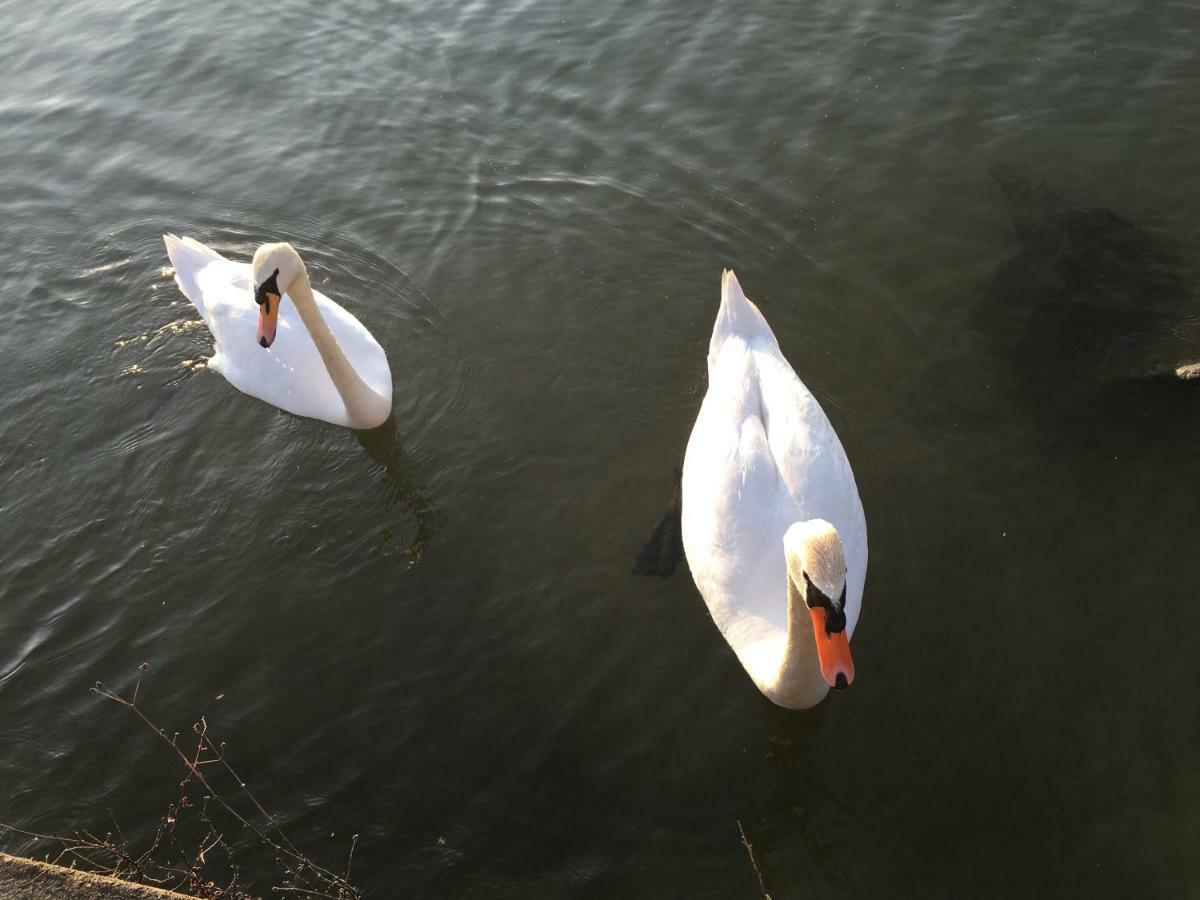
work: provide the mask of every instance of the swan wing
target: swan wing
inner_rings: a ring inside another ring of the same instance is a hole
[[[860,610],[867,565],[867,536],[865,516],[850,463],[836,432],[821,406],[776,347],[775,352],[757,351],[756,356],[759,392],[765,416],[767,440],[780,482],[786,488],[793,513],[792,522],[819,518],[831,523],[838,530],[847,564],[847,587],[846,610],[848,632],[852,636]]]
[[[202,243],[188,237],[179,237],[173,234],[165,234],[164,241],[174,272],[174,277],[177,285],[193,304],[205,322],[209,324],[209,317],[202,288],[199,283],[200,274],[211,265],[236,265]]]
[[[786,564],[782,551],[783,534],[794,519],[791,500],[772,454],[762,407],[755,350],[737,337],[725,341],[715,357],[710,359],[710,384],[688,443],[683,472],[682,533],[689,567],[716,623],[740,656],[742,647],[769,638],[786,636]]]

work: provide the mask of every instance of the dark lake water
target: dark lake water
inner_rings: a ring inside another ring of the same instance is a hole
[[[1200,892],[1200,501],[1200,395],[1145,377],[1196,350],[1200,88],[1196,3],[509,2],[0,2],[0,821],[45,832],[105,827],[110,808],[127,831],[144,832],[178,791],[175,764],[131,716],[87,693],[96,679],[125,690],[146,661],[143,704],[164,727],[185,730],[201,714],[296,843],[336,867],[356,832],[355,877],[370,897],[754,897],[758,886],[737,832],[741,821],[773,897],[1194,896]],[[704,356],[724,265],[733,267],[837,427],[855,470],[870,526],[871,554],[852,688],[806,714],[774,709],[759,694],[713,625],[685,570],[669,581],[630,577],[631,560],[661,512],[706,384]],[[273,410],[195,365],[212,341],[166,269],[162,232],[190,234],[244,260],[261,241],[290,240],[305,254],[316,285],[356,313],[388,351],[395,382],[395,427],[370,437]],[[1046,225],[1029,246],[1013,219]],[[1004,192],[1009,169],[1031,190]]]

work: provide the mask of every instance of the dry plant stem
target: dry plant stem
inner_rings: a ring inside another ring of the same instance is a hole
[[[91,691],[132,711],[144,724],[170,746],[187,771],[180,783],[178,799],[169,805],[147,849],[137,854],[111,811],[107,811],[115,829],[102,838],[85,829],[71,836],[40,834],[0,823],[1,830],[57,845],[57,853],[52,862],[59,865],[68,856],[72,867],[78,862],[99,873],[132,882],[159,886],[209,900],[253,900],[240,886],[241,874],[233,850],[210,815],[210,800],[276,854],[276,863],[282,866],[284,883],[271,889],[274,894],[292,894],[336,900],[360,900],[361,895],[348,881],[359,836],[353,834],[344,875],[340,876],[312,862],[286,837],[276,819],[266,811],[225,757],[225,743],[216,744],[210,737],[204,716],[192,727],[198,740],[195,751],[189,755],[178,743],[179,733],[171,735],[153,723],[138,705],[141,677],[148,667],[143,663],[130,700],[97,682]],[[264,830],[246,818],[219,794],[202,771],[215,763],[232,778],[257,814],[270,823]],[[210,854],[219,849],[228,868],[228,883],[218,884],[211,877]],[[189,801],[189,786],[193,781],[206,791],[201,802]],[[181,831],[179,825],[186,819],[186,828]]]
[[[351,844],[348,856],[345,875],[344,878],[348,881],[352,865],[354,854],[359,837],[359,834],[354,834],[351,840]]]
[[[231,881],[223,887],[204,877],[201,867],[208,852],[219,845],[229,854],[229,850],[222,837],[214,831],[206,812],[206,804],[201,804],[199,818],[210,828],[195,857],[191,858],[177,842],[174,827],[177,808],[172,805],[161,823],[149,848],[136,858],[127,851],[128,841],[110,809],[109,813],[121,843],[113,843],[111,832],[103,839],[85,829],[70,837],[44,834],[0,823],[0,829],[35,839],[60,844],[60,849],[53,859],[46,853],[46,862],[55,865],[63,865],[64,857],[71,856],[71,869],[78,862],[85,863],[92,871],[128,882],[160,886],[169,890],[184,891],[195,896],[217,900],[251,900],[250,896],[236,886],[241,876],[234,865]],[[153,854],[163,841],[164,835],[169,836],[170,846],[180,857],[178,867],[154,859]],[[352,896],[339,889],[336,895],[326,893],[321,896],[342,898]],[[190,779],[189,774],[180,785],[185,786]],[[96,854],[102,854],[104,859],[97,858]]]
[[[94,688],[96,693],[122,705],[133,711],[143,723],[169,745],[192,775],[240,824],[249,829],[258,837],[279,852],[292,856],[298,861],[301,859],[290,846],[286,847],[279,844],[242,816],[218,795],[200,770],[201,765],[222,761],[221,759],[203,760],[199,758],[205,743],[198,745],[196,756],[190,759],[178,746],[174,737],[168,738],[163,730],[154,725],[142,711],[131,702],[111,691],[98,682]],[[239,787],[245,791],[247,786],[238,779]]]
[[[194,727],[200,739],[194,756],[190,757],[180,749],[176,741],[178,735],[169,738],[165,731],[153,723],[135,703],[141,679],[140,674],[134,690],[134,700],[126,699],[97,681],[92,691],[131,710],[146,726],[170,746],[191,775],[200,783],[214,800],[240,824],[277,852],[288,857],[303,870],[308,870],[335,888],[344,896],[357,897],[359,893],[344,878],[318,865],[301,853],[283,833],[275,819],[262,806],[249,790],[246,784],[226,760],[221,748],[214,745],[207,735],[207,723],[203,717]],[[202,766],[220,763],[235,781],[254,807],[271,825],[279,840],[274,839],[239,813],[213,788],[201,770]],[[319,892],[309,891],[296,887],[281,887],[274,890],[328,896]],[[211,758],[200,758],[205,749],[212,754]]]
[[[757,878],[759,888],[765,900],[771,900],[770,896],[767,892],[762,873],[755,858],[752,845],[749,841],[745,833],[741,822],[737,819],[737,823],[742,843],[746,850],[752,867]]]

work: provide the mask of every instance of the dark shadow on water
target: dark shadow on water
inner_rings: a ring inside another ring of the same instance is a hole
[[[386,422],[374,429],[354,431],[356,439],[375,463],[380,467],[383,478],[385,510],[400,512],[408,520],[403,526],[387,523],[380,529],[378,550],[384,558],[399,554],[407,557],[407,566],[410,570],[420,561],[432,536],[443,520],[443,515],[426,493],[415,464],[401,445],[397,423],[392,415]]]
[[[651,576],[656,575],[663,578],[668,578],[673,575],[684,556],[681,519],[682,505],[681,479],[682,469],[676,465],[674,473],[673,491],[665,513],[636,557],[632,571],[634,575]]]
[[[1168,234],[1141,227],[1108,208],[1074,204],[1023,167],[999,165],[991,172],[1011,215],[1017,251],[999,265],[993,279],[971,306],[971,323],[983,337],[993,359],[964,362],[964,366],[991,365],[991,371],[976,380],[995,392],[985,400],[1030,422],[1046,455],[1070,454],[1081,459],[1118,454],[1171,458],[1200,431],[1200,379],[1182,379],[1176,371],[1200,358],[1200,274],[1195,255]],[[956,404],[966,409],[979,404],[964,394]],[[984,397],[976,383],[974,396]]]
[[[991,173],[1007,204],[1018,244],[1016,253],[999,265],[992,283],[972,312],[975,323],[1018,368],[1035,378],[1052,380],[1051,386],[1074,383],[1087,378],[1145,377],[1169,372],[1195,357],[1200,328],[1196,291],[1197,266],[1172,236],[1139,226],[1111,210],[1097,206],[1074,206],[1028,170],[1013,166],[995,166]]]

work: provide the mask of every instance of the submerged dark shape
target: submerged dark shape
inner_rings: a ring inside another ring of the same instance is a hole
[[[666,511],[636,558],[632,571],[636,575],[669,577],[674,573],[683,554],[681,518],[682,502],[681,483],[682,469],[677,466],[674,473],[674,487],[672,496]]]
[[[991,174],[1007,199],[1019,247],[1017,253],[999,266],[990,290],[975,311],[975,323],[1022,369],[1044,385],[1047,379],[1060,386],[1081,381],[1171,376],[1179,366],[1200,357],[1200,330],[1194,296],[1195,275],[1184,253],[1170,238],[1140,227],[1108,209],[1097,207],[1069,207],[1058,193],[1020,167],[997,166]]]

